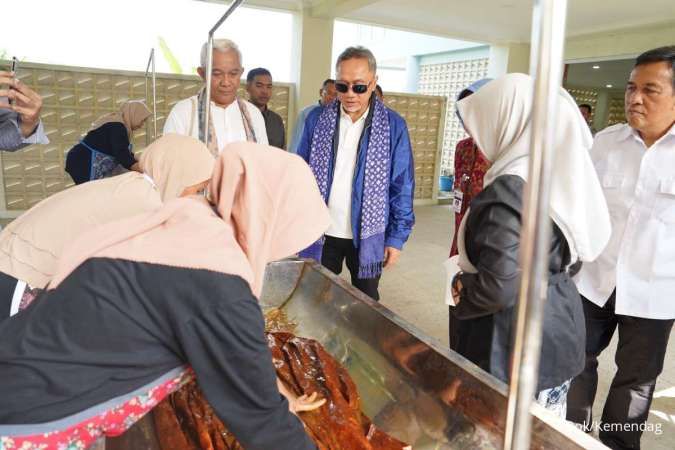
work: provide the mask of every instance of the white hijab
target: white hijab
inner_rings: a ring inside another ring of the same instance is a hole
[[[560,88],[559,108],[554,137],[555,153],[551,183],[550,216],[563,233],[569,246],[573,263],[577,260],[592,261],[600,254],[608,242],[611,234],[611,223],[606,201],[589,154],[593,139],[589,129],[573,99],[564,89]],[[534,81],[530,76],[522,74],[508,74],[487,84],[476,93],[458,102],[458,109],[468,133],[492,164],[484,178],[484,188],[501,175],[517,175],[527,182],[532,126],[532,110]],[[461,222],[459,233],[461,237],[459,241],[460,260],[468,261],[463,240],[465,221]]]

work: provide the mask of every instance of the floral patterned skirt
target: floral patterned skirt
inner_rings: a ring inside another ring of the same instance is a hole
[[[71,416],[48,423],[19,425],[0,425],[0,450],[81,450],[89,448],[101,437],[121,435],[171,393],[179,389],[194,378],[194,372],[188,367],[180,367],[164,375],[157,380],[130,393],[113,399]]]

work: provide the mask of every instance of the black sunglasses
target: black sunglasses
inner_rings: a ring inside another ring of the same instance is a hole
[[[354,93],[360,95],[365,93],[369,87],[370,83],[365,84],[351,84],[351,88]],[[342,82],[336,82],[335,85],[336,90],[341,93],[346,93],[349,91],[350,85],[346,83]]]

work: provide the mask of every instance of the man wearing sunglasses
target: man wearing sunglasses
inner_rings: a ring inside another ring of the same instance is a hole
[[[338,58],[336,65],[336,84],[338,101],[317,108],[309,113],[297,153],[308,162],[314,173],[321,192],[329,208],[331,224],[324,237],[302,252],[301,256],[316,259],[333,272],[339,275],[345,260],[354,286],[374,299],[379,300],[378,285],[382,270],[395,264],[414,224],[413,203],[414,181],[414,167],[411,145],[405,120],[395,112],[387,108],[374,93],[377,84],[376,61],[372,53],[364,47],[348,47]]]

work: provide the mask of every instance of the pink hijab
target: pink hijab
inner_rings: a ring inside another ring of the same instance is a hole
[[[92,257],[104,257],[190,268],[210,270],[239,276],[248,282],[254,295],[260,296],[266,264],[293,254],[309,245],[321,236],[330,223],[328,212],[310,169],[300,157],[266,145],[240,142],[228,145],[219,156],[210,184],[213,205],[202,197],[194,196],[172,200],[157,211],[101,227],[78,239],[61,261],[60,269],[49,288],[55,287],[83,262]]]

